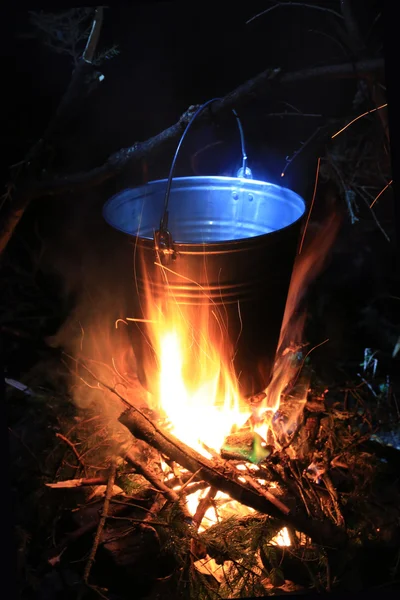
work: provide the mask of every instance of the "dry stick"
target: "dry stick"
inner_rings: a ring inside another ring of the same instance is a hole
[[[264,488],[256,481],[250,477],[245,475],[242,475],[246,481],[246,483],[261,495],[263,496],[270,502],[280,511],[285,515],[287,515],[290,513],[290,509],[277,498],[270,492]]]
[[[149,420],[134,409],[126,410],[118,420],[136,437],[143,440],[187,469],[192,472],[199,471],[200,476],[212,486],[226,493],[233,499],[258,511],[284,521],[299,531],[303,532],[317,543],[329,547],[341,547],[347,543],[347,534],[329,521],[318,521],[309,519],[305,513],[295,513],[291,511],[286,514],[263,495],[243,484],[237,480],[239,473],[227,463],[215,460],[212,462],[178,440],[168,432],[162,431]]]
[[[63,435],[59,433],[56,433],[56,437],[57,437],[62,440],[70,447],[77,459],[79,463],[83,464],[81,458],[81,457],[76,449],[75,444],[74,444],[67,438]]]
[[[196,511],[193,517],[193,521],[194,525],[198,530],[204,517],[207,511],[212,505],[214,499],[218,491],[218,489],[214,487],[211,487],[205,497],[200,500]]]
[[[61,481],[54,483],[46,483],[45,485],[50,488],[57,489],[55,488],[66,489],[75,489],[80,487],[89,486],[94,486],[107,484],[107,479],[104,477],[94,477],[90,478],[80,478],[69,480]]]
[[[147,416],[138,409],[134,407],[118,392],[114,388],[103,382],[81,361],[63,352],[63,354],[85,369],[99,384],[119,398],[128,409],[120,416],[119,421],[136,437],[146,442],[193,473],[198,475],[205,481],[228,494],[232,498],[259,511],[281,520],[283,514],[278,508],[264,497],[249,489],[236,480],[238,472],[227,463],[220,461],[211,462],[178,440],[170,434],[157,428]],[[332,547],[339,547],[347,544],[347,534],[328,521],[320,522],[311,520],[303,512],[295,515],[290,514],[284,516],[288,524],[312,538],[317,543]],[[215,468],[215,464],[219,464],[219,469]]]
[[[133,454],[129,450],[124,457],[135,469],[140,474],[153,486],[169,500],[173,503],[179,505],[185,516],[191,518],[184,503],[182,502],[182,498],[178,495],[176,491],[170,488],[161,480],[156,475],[156,474],[146,467],[138,462]]]
[[[335,488],[331,479],[326,472],[322,477],[323,483],[324,481],[325,486],[328,491],[331,498],[332,502],[336,515],[337,524],[342,527],[346,524],[340,508],[339,500],[337,491]]]
[[[88,585],[88,580],[90,573],[100,541],[100,540],[108,514],[109,507],[115,480],[117,466],[114,460],[111,465],[107,485],[102,514],[99,522],[91,551],[84,570],[83,579],[84,583]]]
[[[215,497],[218,491],[218,489],[214,487],[210,487],[205,497],[200,500],[195,513],[193,517],[193,524],[196,530],[198,530],[205,515],[207,511],[212,505]],[[199,540],[192,537],[190,546],[191,552],[192,557],[196,560],[200,558],[205,558],[207,555],[207,549]]]
[[[255,20],[278,8],[294,7],[295,8],[305,8],[317,10],[332,14],[334,16],[339,19],[343,19],[342,15],[333,9],[323,6],[319,6],[317,5],[300,2],[284,1],[286,2],[278,2],[272,6],[258,13],[246,21],[246,25],[248,25]]]
[[[188,109],[176,124],[144,142],[136,143],[130,147],[121,149],[111,155],[104,164],[87,172],[74,174],[69,176],[42,181],[33,180],[29,178],[19,187],[8,208],[0,226],[0,256],[4,251],[16,227],[21,219],[31,200],[48,195],[52,195],[70,191],[77,191],[101,184],[120,173],[124,168],[150,155],[154,155],[172,142],[178,140],[193,114],[193,110]],[[372,59],[337,65],[327,65],[319,67],[313,67],[290,73],[281,74],[279,69],[268,69],[239,86],[214,105],[213,114],[232,109],[250,100],[258,93],[269,91],[277,81],[280,86],[324,77],[361,77],[372,72],[384,70],[384,59]],[[61,112],[66,112],[70,96],[76,102],[76,93],[83,79],[83,69],[91,65],[82,59],[75,70],[71,83],[60,105]],[[58,124],[58,110],[53,121]],[[101,19],[96,19],[97,26],[101,27]],[[10,196],[13,183],[8,186]],[[41,150],[41,141],[36,145]],[[203,119],[208,118],[204,114]],[[96,33],[92,31],[91,36]]]
[[[27,185],[21,191],[20,202],[23,197],[29,200],[46,195],[51,195],[68,191],[84,190],[92,186],[101,184],[118,173],[127,166],[161,150],[169,144],[178,140],[193,114],[193,106],[181,116],[178,122],[151,138],[143,142],[137,142],[130,147],[121,149],[109,156],[104,164],[87,172],[77,173],[70,176],[62,177]],[[213,105],[212,111],[213,115],[230,110],[252,100],[255,95],[268,92],[276,85],[282,86],[323,77],[362,77],[372,72],[384,70],[384,60],[379,58],[350,63],[318,66],[287,73],[281,73],[279,69],[273,69],[269,68],[239,86]],[[204,115],[201,119],[207,120],[210,116]]]
[[[31,147],[21,165],[29,170],[22,183],[22,188],[28,191],[32,184],[32,180],[35,176],[34,169],[38,167],[46,144],[57,132],[65,119],[72,111],[81,97],[81,92],[87,88],[87,83],[90,79],[87,74],[93,70],[92,63],[100,35],[103,19],[103,7],[98,7],[95,12],[91,31],[89,35],[84,54],[79,60],[66,90],[54,115],[48,125],[41,138]],[[30,203],[31,197],[19,189],[21,168],[16,176],[15,180],[10,182],[5,196],[9,201],[9,206],[0,228],[0,257],[11,238],[16,227]],[[18,188],[15,196],[11,197],[13,188]]]

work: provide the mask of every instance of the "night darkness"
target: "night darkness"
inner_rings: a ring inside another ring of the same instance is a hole
[[[2,99],[1,126],[3,149],[0,177],[3,190],[12,191],[0,201],[0,242],[13,201],[53,179],[80,177],[85,183],[59,193],[36,194],[25,210],[0,257],[0,368],[4,369],[0,384],[7,442],[2,453],[10,458],[11,502],[2,509],[14,514],[15,569],[20,597],[27,600],[76,598],[94,531],[66,547],[66,560],[50,570],[48,560],[67,536],[95,516],[71,517],[71,511],[85,504],[85,493],[43,489],[44,482],[85,476],[76,468],[65,467],[65,445],[53,441],[83,415],[68,399],[63,351],[74,354],[83,328],[91,335],[91,327],[104,314],[111,323],[131,312],[128,243],[105,223],[101,211],[106,200],[122,190],[167,177],[179,135],[135,161],[117,157],[110,175],[96,179],[95,171],[117,152],[154,137],[179,121],[190,106],[225,96],[267,69],[281,69],[275,80],[257,85],[251,93],[239,94],[237,109],[243,125],[249,164],[255,179],[289,187],[305,199],[307,213],[313,203],[304,245],[321,244],[330,236],[324,228],[333,214],[339,230],[297,311],[306,310],[304,337],[308,350],[329,339],[314,353],[311,369],[316,388],[336,390],[326,404],[339,410],[335,394],[364,382],[363,409],[377,428],[391,419],[389,466],[400,466],[400,430],[397,404],[380,405],[385,384],[400,403],[399,356],[400,333],[398,257],[399,215],[395,172],[399,142],[390,105],[397,106],[395,45],[393,6],[375,0],[357,1],[321,0],[309,3],[322,8],[317,10],[301,3],[248,2],[236,5],[226,2],[132,2],[112,4],[105,8],[97,52],[118,48],[115,54],[88,68],[82,87],[40,153],[24,166],[29,150],[42,138],[67,89],[75,68],[72,56],[50,48],[32,22],[30,10],[52,12],[53,6],[2,7],[1,30]],[[218,597],[177,594],[159,581],[171,576],[175,558],[160,556],[150,547],[114,551],[100,550],[92,573],[111,600]],[[241,159],[238,130],[231,110],[223,110],[190,131],[177,163],[175,176],[236,175]],[[337,580],[302,583],[291,592],[363,592],[399,581],[400,574],[383,563],[397,564],[400,544],[399,518],[390,504],[390,517],[398,520],[390,538],[374,540],[366,533],[366,555],[352,559],[360,571],[353,581],[343,565],[351,555],[332,555],[332,569],[338,572]],[[354,65],[345,75],[301,76],[281,84],[286,75],[348,64]],[[365,348],[372,348],[379,360],[376,380],[361,373]],[[337,16],[346,4],[350,4],[360,37],[343,33],[343,20]],[[332,140],[332,135],[357,116],[387,102],[389,109],[375,110]],[[32,398],[5,382],[5,378],[40,391]],[[383,62],[362,78],[357,72],[357,64]],[[335,471],[331,478],[346,498],[351,494]],[[383,575],[370,576],[375,552],[383,556],[376,568]],[[129,571],[118,553],[127,551],[134,567]],[[391,179],[395,179],[377,200],[372,214],[369,204]],[[161,567],[154,576],[146,561],[159,561]],[[351,512],[347,529],[362,527]],[[313,197],[317,164],[320,164],[317,194]],[[288,560],[288,570],[296,580],[297,568]],[[282,5],[251,21],[252,17],[278,4]],[[86,44],[82,41],[76,50],[77,62]],[[105,359],[107,352],[101,347],[95,357]],[[91,12],[85,22],[88,28],[94,16]],[[356,435],[367,437],[361,426]],[[61,45],[67,34],[59,32]]]

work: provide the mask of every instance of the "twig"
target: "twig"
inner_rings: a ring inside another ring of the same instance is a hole
[[[74,191],[81,191],[100,184],[117,175],[128,166],[150,155],[154,156],[166,147],[179,138],[192,115],[192,111],[188,110],[182,116],[177,123],[146,141],[137,143],[130,147],[121,149],[109,156],[104,164],[89,171],[58,178],[48,179],[44,181],[30,180],[20,185],[7,212],[4,217],[0,232],[0,255],[4,250],[14,230],[24,213],[31,200],[44,196]],[[325,77],[361,77],[373,71],[381,71],[384,67],[384,59],[373,59],[356,62],[314,67],[280,75],[280,69],[268,69],[244,83],[228,94],[213,106],[212,114],[216,115],[250,101],[257,94],[265,94],[275,86],[280,86]],[[202,119],[206,120],[210,117],[205,115]],[[84,66],[88,64],[83,61]]]
[[[149,469],[137,461],[133,453],[129,451],[123,456],[135,469],[141,475],[153,486],[169,500],[174,503],[180,506],[186,517],[190,517],[186,507],[182,501],[182,499],[175,490],[171,489],[162,481]]]
[[[101,518],[99,522],[91,551],[84,570],[83,579],[84,583],[88,586],[88,581],[91,569],[95,559],[100,540],[108,514],[109,507],[114,485],[117,466],[115,461],[113,461],[110,468],[106,491]]]
[[[106,517],[109,520],[113,520],[126,521],[135,523],[148,525],[146,519],[142,519],[129,517],[123,517],[113,516],[111,515]],[[173,527],[171,524],[164,522],[152,520],[150,525],[156,525],[168,528]]]
[[[59,105],[42,136],[29,150],[17,171],[15,180],[11,182],[17,189],[15,196],[9,204],[7,211],[0,228],[0,256],[8,243],[14,231],[30,202],[31,198],[28,194],[21,193],[21,186],[27,190],[32,185],[32,178],[36,180],[36,173],[46,145],[56,132],[60,130],[60,125],[66,121],[67,116],[73,112],[73,108],[81,97],[83,91],[88,84],[87,72],[94,68],[88,58],[83,58],[78,61],[67,89],[61,100]],[[102,8],[99,13],[97,9],[92,29],[87,42],[88,57],[93,56],[96,49],[102,22]],[[25,181],[20,182],[22,170],[26,166]]]
[[[75,444],[72,443],[68,438],[61,434],[60,433],[56,433],[56,437],[57,437],[65,442],[71,449],[75,455],[79,463],[83,464],[82,458],[76,449]]]
[[[368,201],[366,197],[365,199],[364,193],[361,193],[362,188],[359,188],[360,194],[361,197],[370,211],[375,222],[378,227],[388,242],[390,243],[391,241],[388,235],[383,228],[375,214],[373,210],[370,206]]]
[[[314,186],[313,194],[311,203],[306,222],[302,236],[299,249],[299,254],[301,254],[302,249],[308,225],[315,200],[318,183],[319,172],[320,168],[320,157],[318,157],[317,167]]]
[[[325,486],[328,491],[332,501],[335,511],[336,515],[336,519],[338,526],[343,527],[345,524],[344,518],[341,511],[339,503],[338,495],[329,476],[325,473],[322,477],[323,483],[324,481]]]
[[[333,15],[339,19],[343,19],[343,16],[335,10],[322,6],[300,2],[285,1],[277,3],[273,6],[257,14],[246,21],[246,26],[252,22],[262,16],[278,8],[287,7],[295,7],[313,9],[323,11],[329,13]]]
[[[211,487],[205,497],[200,500],[197,508],[195,513],[193,517],[193,523],[197,530],[199,528],[204,517],[207,511],[212,505],[214,499],[218,491],[216,487]]]
[[[259,494],[263,496],[276,507],[279,511],[285,515],[287,515],[290,513],[290,509],[270,492],[262,486],[259,483],[249,476],[243,475],[244,478],[249,486],[256,490]]]
[[[283,178],[285,174],[287,169],[291,164],[297,157],[308,145],[317,135],[324,127],[325,126],[320,126],[313,132],[305,142],[301,143],[300,147],[292,154],[292,156],[286,158],[286,162],[285,166],[282,171],[281,176]]]
[[[104,10],[102,6],[96,8],[91,31],[87,41],[87,43],[82,56],[82,59],[87,62],[91,63],[93,62],[99,39],[103,22]]]
[[[351,223],[353,224],[359,220],[354,213],[352,203],[349,196],[349,191],[354,192],[354,190],[349,188],[346,184],[338,167],[337,166],[335,161],[330,153],[327,153],[327,157],[331,166],[335,172],[339,183],[343,191],[344,198],[349,212]]]
[[[316,118],[321,118],[324,116],[321,114],[312,113],[292,112],[282,112],[278,113],[269,113],[262,115],[266,118],[285,117],[295,117]]]
[[[107,483],[107,479],[103,477],[94,477],[92,478],[80,478],[69,480],[61,481],[54,483],[46,483],[45,485],[50,488],[71,489],[75,489],[81,487],[88,486],[92,486],[103,485]]]

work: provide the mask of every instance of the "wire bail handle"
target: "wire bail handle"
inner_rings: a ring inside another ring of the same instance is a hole
[[[174,249],[172,236],[168,228],[168,207],[173,175],[176,163],[183,141],[196,118],[213,102],[221,100],[221,98],[214,98],[207,101],[197,109],[189,121],[181,137],[175,152],[168,177],[164,202],[164,208],[162,217],[160,223],[159,229],[154,232],[154,244],[156,252],[162,263],[166,265],[170,264],[171,260],[176,259],[176,253]],[[247,155],[245,149],[244,133],[241,122],[235,109],[231,109],[237,121],[240,136],[242,159],[242,165],[237,174],[237,178],[252,178],[252,173],[250,169],[247,165]]]

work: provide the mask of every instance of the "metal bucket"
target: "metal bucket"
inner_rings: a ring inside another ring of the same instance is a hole
[[[258,393],[268,385],[273,365],[298,241],[300,222],[305,210],[305,203],[299,195],[284,187],[243,177],[212,177],[187,177],[154,181],[138,188],[124,190],[108,200],[103,209],[104,218],[112,227],[134,238],[131,250],[137,293],[134,302],[135,317],[146,320],[150,317],[144,295],[149,294],[155,299],[172,298],[182,309],[184,317],[195,324],[202,306],[209,312],[208,329],[214,335],[223,323],[241,393],[247,395]],[[138,322],[134,324],[133,343],[138,362],[139,376],[144,386],[151,390],[156,365],[147,324]],[[165,220],[166,190],[168,194],[168,225]],[[249,173],[244,162],[242,173]],[[159,221],[164,209],[164,218]]]

